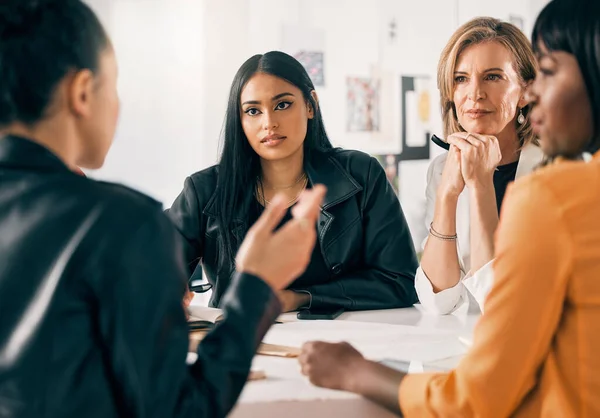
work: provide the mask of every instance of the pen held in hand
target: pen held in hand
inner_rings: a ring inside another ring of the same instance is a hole
[[[430,138],[432,142],[444,149],[447,150],[449,150],[451,145],[436,135],[434,134],[432,134]]]

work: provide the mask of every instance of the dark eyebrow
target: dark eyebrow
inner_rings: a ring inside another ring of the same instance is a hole
[[[270,100],[275,101],[279,99],[284,97],[289,96],[295,97],[294,94],[288,92],[284,92],[275,96]],[[243,105],[252,104],[260,104],[260,101],[252,100],[242,103],[242,107]]]
[[[295,96],[291,93],[287,92],[276,95],[272,99],[272,101],[275,101],[283,97],[290,96],[294,97]]]

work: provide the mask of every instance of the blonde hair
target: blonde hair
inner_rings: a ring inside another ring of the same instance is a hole
[[[535,78],[537,63],[530,43],[522,31],[512,24],[489,17],[478,17],[466,23],[456,30],[445,47],[441,54],[438,66],[437,81],[440,94],[440,101],[442,110],[443,128],[445,137],[456,132],[465,131],[459,124],[453,100],[455,84],[454,74],[459,55],[469,46],[487,42],[496,42],[502,45],[510,52],[514,59],[514,68],[521,83],[524,87]],[[522,146],[531,143],[539,144],[534,134],[528,115],[532,105],[528,104],[521,109],[525,118],[525,122],[516,126],[518,136]]]

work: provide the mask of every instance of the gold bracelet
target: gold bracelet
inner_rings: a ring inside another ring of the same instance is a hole
[[[431,221],[429,232],[432,236],[441,240],[448,241],[453,241],[457,240],[457,234],[451,235],[445,235],[438,232],[433,228],[433,224]]]

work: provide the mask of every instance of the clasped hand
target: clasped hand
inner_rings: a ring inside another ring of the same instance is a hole
[[[493,183],[493,173],[502,159],[500,147],[496,136],[459,132],[449,136],[447,140],[450,145],[450,149],[442,175],[442,181],[440,185],[442,193],[457,196],[461,193],[465,186],[470,189],[476,189],[480,187],[487,187]]]

